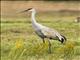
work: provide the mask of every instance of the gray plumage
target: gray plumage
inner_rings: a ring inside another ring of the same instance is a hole
[[[54,29],[49,28],[40,24],[36,22],[35,17],[36,10],[34,8],[30,8],[28,9],[23,11],[23,12],[30,11],[31,11],[31,15],[32,25],[37,35],[42,38],[43,42],[45,43],[44,37],[45,38],[49,38],[51,40],[57,40],[61,42],[62,44],[65,40],[66,42],[66,38]],[[49,45],[49,51],[51,54],[51,44],[49,40],[48,39]]]

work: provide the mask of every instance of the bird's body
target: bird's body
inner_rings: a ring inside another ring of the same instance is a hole
[[[51,40],[57,40],[61,42],[62,44],[66,39],[66,38],[54,29],[52,29],[48,27],[42,25],[36,22],[35,16],[36,12],[36,10],[32,8],[29,9],[24,11],[24,12],[29,10],[30,12],[31,10],[31,15],[32,25],[37,35],[42,38],[43,42],[45,42],[44,38],[47,38]],[[49,43],[49,49],[51,53],[51,47],[50,49],[51,45],[51,44],[49,40],[48,39]]]
[[[35,17],[36,12],[34,8],[32,11],[31,17],[32,21],[32,25],[35,31],[38,35],[40,37],[43,39],[46,38],[57,40],[61,41],[62,43],[64,42],[60,40],[63,38],[65,37],[61,36],[61,34],[54,29],[52,29],[48,27],[42,25],[36,22]]]

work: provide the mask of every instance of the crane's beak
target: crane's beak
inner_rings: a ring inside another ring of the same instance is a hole
[[[23,13],[29,11],[27,10],[23,10],[25,11],[20,11],[20,13]]]
[[[30,8],[28,9],[20,12],[22,13],[26,12],[32,9],[33,8]]]

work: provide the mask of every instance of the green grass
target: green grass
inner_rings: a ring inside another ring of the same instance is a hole
[[[61,33],[66,36],[67,40],[68,41],[64,44],[61,44],[61,43],[57,41],[51,40],[52,48],[52,54],[49,54],[48,51],[48,43],[47,38],[46,40],[45,38],[46,42],[44,45],[43,43],[41,39],[42,38],[40,38],[34,33],[34,29],[33,29],[31,24],[30,17],[24,18],[26,17],[14,18],[2,18],[1,21],[1,59],[4,60],[79,60],[80,58],[80,23],[78,23],[74,22],[75,18],[78,15],[72,14],[74,15],[69,14],[71,15],[60,14],[62,13],[58,14],[55,15],[57,16],[54,16],[55,14],[54,15],[52,14],[47,13],[47,14],[42,13],[44,14],[39,14],[36,19],[37,19],[38,22],[42,24],[51,28],[53,28],[57,30]]]

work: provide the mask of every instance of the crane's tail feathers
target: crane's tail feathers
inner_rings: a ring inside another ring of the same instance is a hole
[[[66,41],[67,40],[65,36],[61,35],[64,39]]]
[[[65,42],[67,40],[65,36],[61,35],[63,38],[61,38],[61,43]]]

